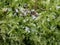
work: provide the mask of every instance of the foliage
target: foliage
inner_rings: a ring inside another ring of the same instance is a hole
[[[60,0],[0,0],[0,45],[60,45]],[[35,9],[36,13],[37,11],[39,15],[36,19],[33,19],[30,15],[30,14],[25,15],[27,16],[20,16],[21,13],[19,9],[21,8],[19,7],[23,7],[25,3],[26,4],[28,5],[28,9],[30,10]],[[18,11],[15,10],[18,9]]]

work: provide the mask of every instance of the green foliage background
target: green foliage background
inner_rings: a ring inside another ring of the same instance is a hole
[[[60,45],[60,8],[57,7],[60,6],[60,0],[37,0],[36,4],[35,2],[34,1],[36,0],[0,0],[0,45]],[[39,14],[39,15],[36,19],[32,19],[32,17],[28,15],[24,17],[19,16],[20,12],[18,12],[18,17],[17,14],[15,17],[14,14],[15,11],[14,10],[19,7],[21,6],[22,8],[25,3],[27,3],[29,7],[30,10],[33,9],[33,8],[35,4],[37,5],[37,9],[36,10]],[[6,12],[5,13],[4,8],[10,8],[11,10]],[[25,30],[25,27],[27,27],[31,30],[27,31]]]

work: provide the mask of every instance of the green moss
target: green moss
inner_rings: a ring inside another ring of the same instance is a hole
[[[0,0],[0,45],[60,45],[60,0],[37,0],[37,2],[35,2],[31,0]],[[27,4],[28,5],[27,9],[30,10],[31,10],[35,9],[35,11],[39,14],[37,18],[36,16],[36,20],[35,18],[34,20],[30,14],[25,14],[28,16],[21,16],[23,15],[22,12],[20,12],[21,7],[24,7],[24,4]],[[34,8],[36,7],[36,9]],[[36,6],[35,5],[36,3]]]

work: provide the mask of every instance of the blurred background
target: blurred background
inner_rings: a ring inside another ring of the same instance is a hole
[[[60,0],[0,0],[0,45],[60,45]]]

